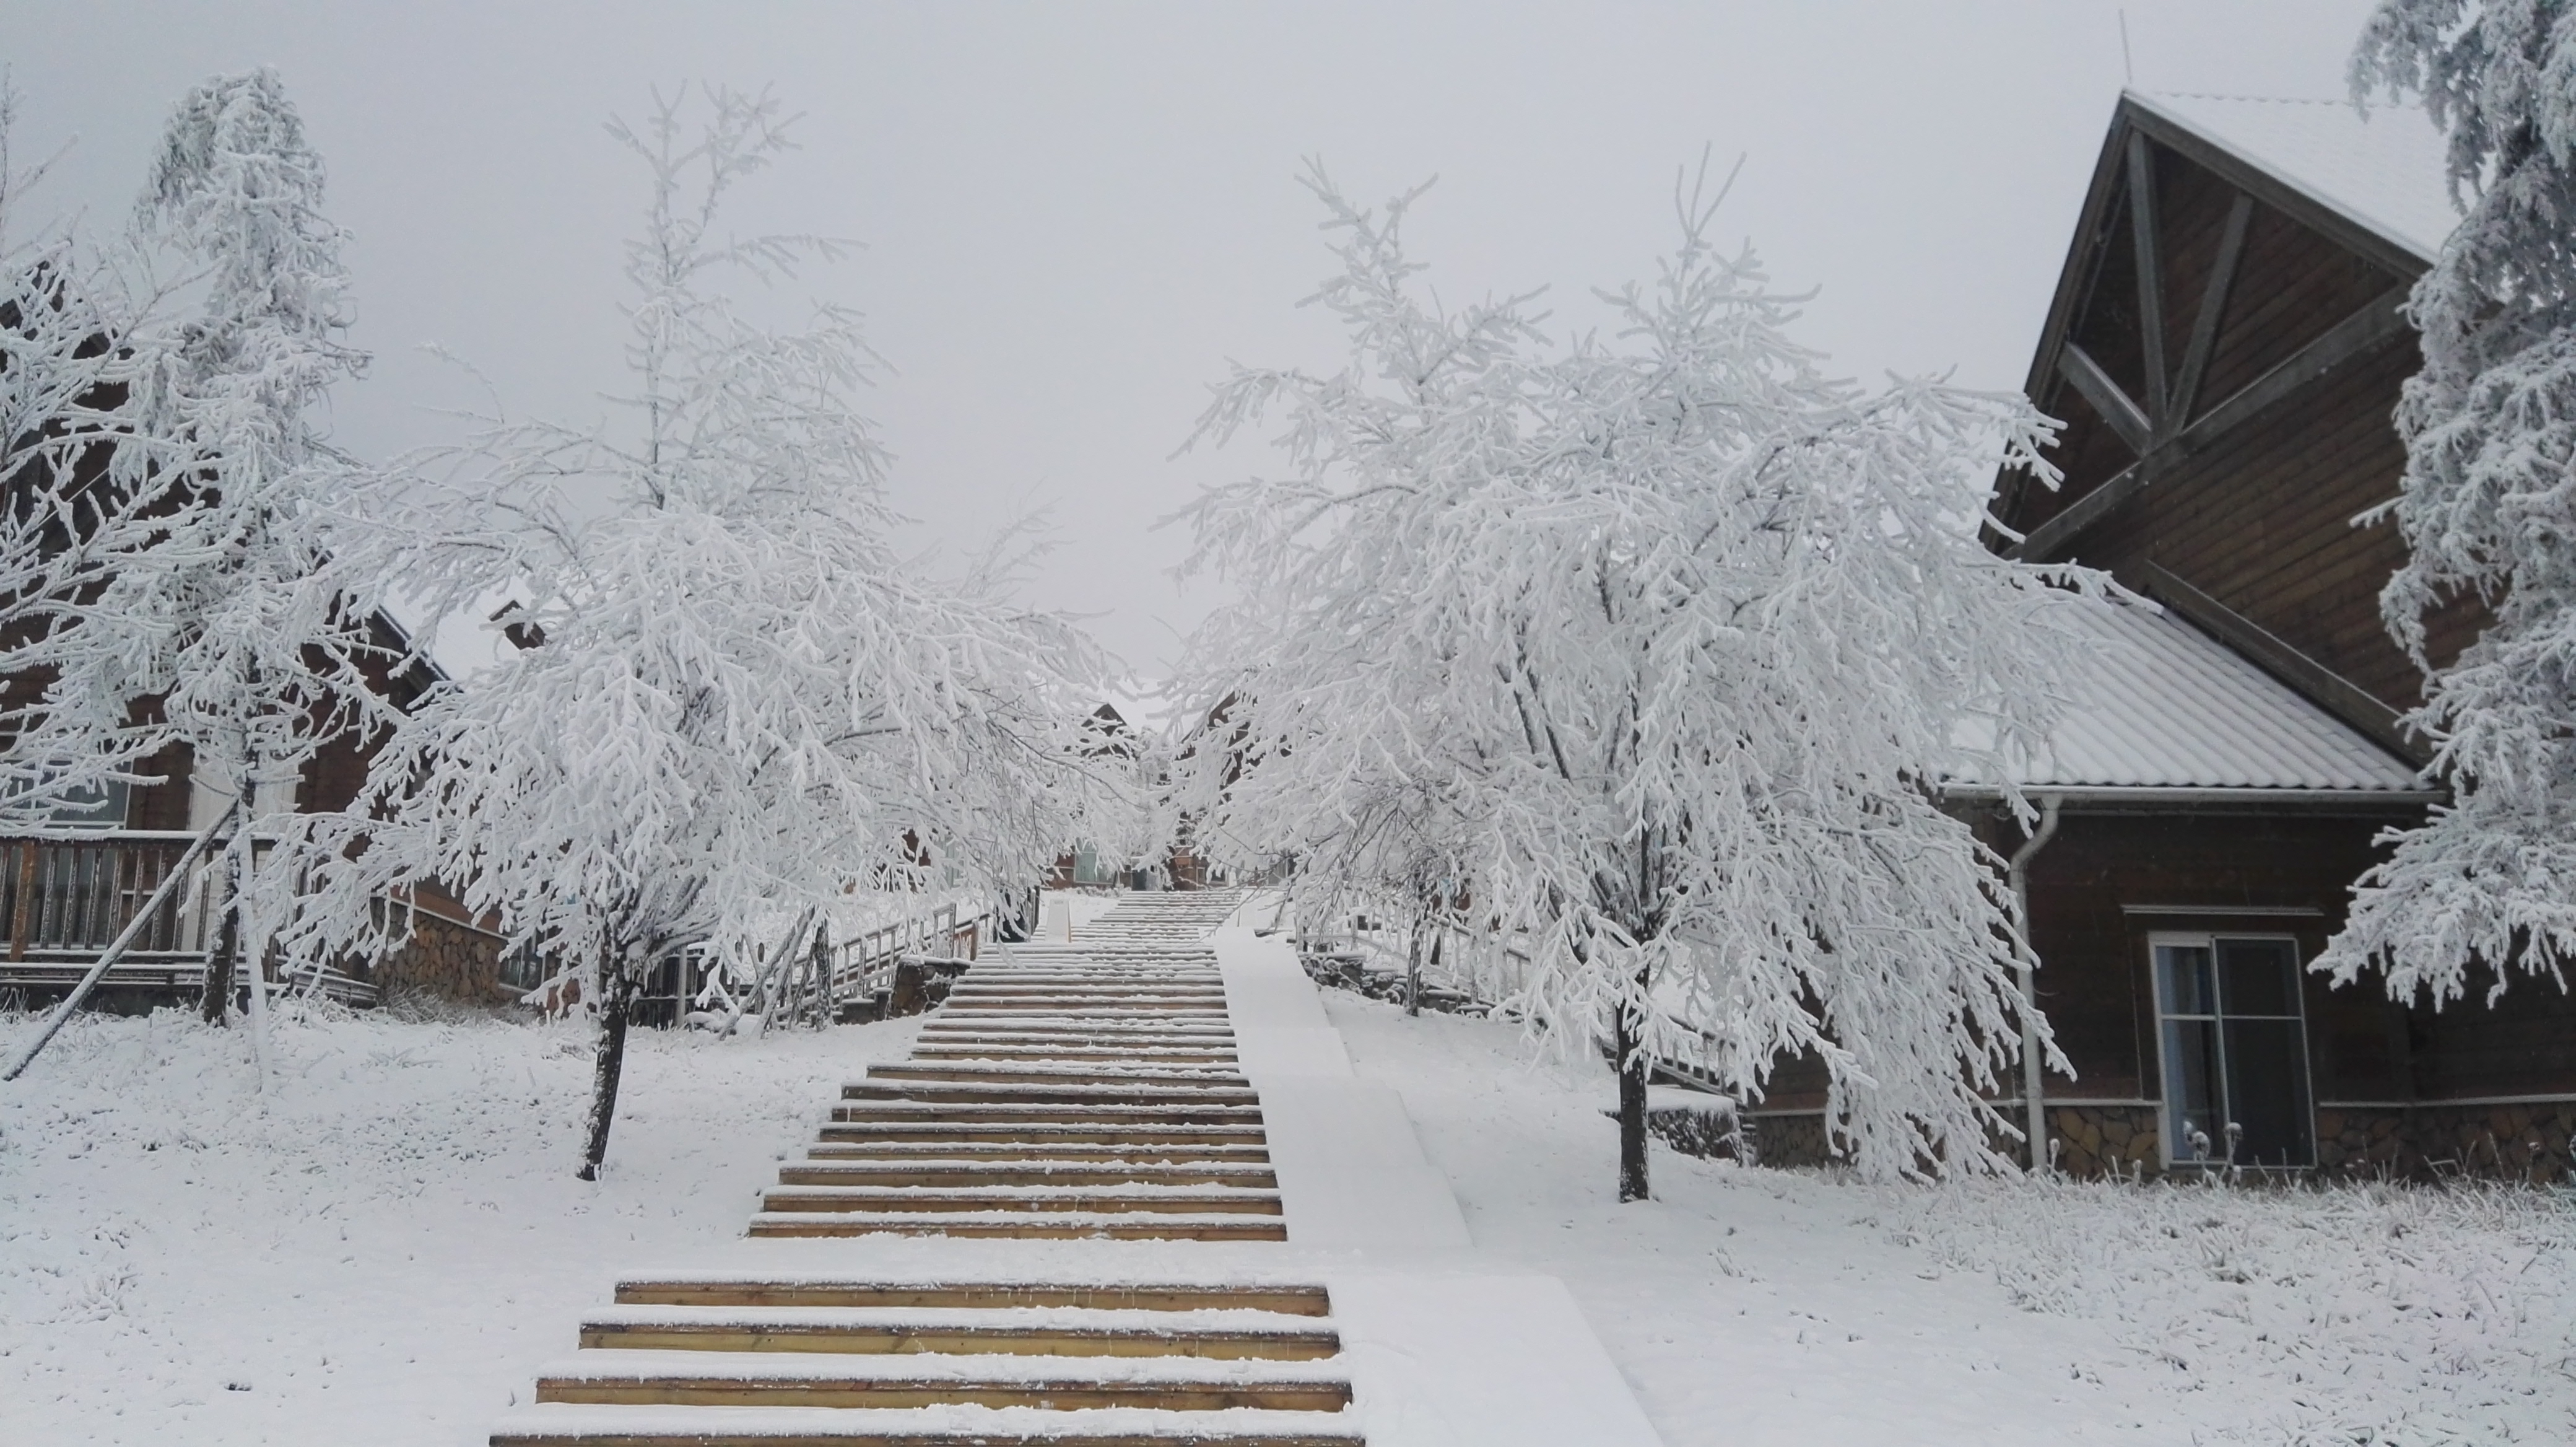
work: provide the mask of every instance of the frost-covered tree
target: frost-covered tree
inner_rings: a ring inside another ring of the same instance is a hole
[[[2576,11],[2561,0],[2486,5],[2468,0],[2387,0],[2369,22],[2351,65],[2354,96],[2417,94],[2449,139],[2449,184],[2466,214],[2409,297],[2425,365],[2404,387],[2395,419],[2408,451],[2398,498],[2367,520],[2394,518],[2409,554],[2381,595],[2388,628],[2426,674],[2425,701],[2404,720],[2436,745],[2427,773],[2453,793],[2422,825],[2389,833],[2393,854],[2358,883],[2348,924],[2315,964],[2343,982],[2377,966],[2394,997],[2458,998],[2474,961],[2494,970],[2491,998],[2519,971],[2552,977],[2563,989],[2576,947],[2576,249]],[[2427,653],[2425,617],[2450,601],[2475,596],[2493,607],[2493,622],[2457,659],[2437,668]]]
[[[722,288],[729,282],[779,283],[836,247],[810,238],[725,238],[722,205],[789,146],[773,100],[711,90],[701,131],[681,96],[661,101],[646,126],[611,131],[651,169],[646,225],[626,249],[629,390],[618,418],[600,429],[494,421],[409,508],[388,518],[372,556],[449,617],[512,596],[499,621],[515,645],[493,666],[420,704],[382,749],[358,810],[314,825],[314,868],[326,891],[302,916],[296,947],[324,951],[366,931],[385,896],[423,879],[445,882],[473,910],[497,913],[512,941],[562,961],[601,1024],[582,1177],[595,1177],[609,1138],[631,1000],[644,974],[677,945],[739,935],[856,891],[1026,883],[1071,837],[1084,778],[1074,736],[1094,657],[1075,628],[1008,602],[1006,565],[945,581],[894,548],[883,482],[887,460],[856,402],[873,364],[853,314],[829,305],[795,330],[760,326]]]
[[[146,540],[120,550],[24,659],[53,677],[20,750],[34,761],[187,748],[197,775],[244,798],[287,798],[321,741],[350,729],[380,727],[391,710],[368,686],[364,661],[378,648],[367,626],[372,579],[335,564],[328,520],[361,510],[377,478],[330,447],[313,413],[334,384],[357,375],[366,360],[341,340],[350,321],[344,232],[323,214],[324,168],[275,72],[263,70],[204,81],[174,106],[135,217],[139,255],[181,267],[170,323],[124,331],[123,421],[152,471]],[[269,899],[271,906],[239,911],[238,956],[260,960],[290,879],[265,892],[251,889],[259,830],[235,830],[226,860],[236,900]],[[209,972],[203,1008],[210,1022],[224,1019],[235,984],[221,968]],[[249,996],[255,1023],[264,1021],[265,983],[254,969]]]
[[[1243,596],[1198,639],[1197,688],[1241,727],[1240,778],[1210,762],[1193,789],[1214,839],[1297,853],[1306,880],[1381,882],[1419,872],[1426,850],[1457,862],[1474,917],[1524,938],[1534,960],[1521,1007],[1579,1046],[1607,1038],[1619,1067],[1621,1198],[1647,1195],[1644,1106],[1650,1060],[1678,1057],[1754,1097],[1779,1058],[1813,1052],[1830,1071],[1829,1129],[1863,1171],[1883,1176],[2002,1166],[1988,1135],[2012,1130],[1981,1097],[2013,1060],[2021,1032],[2020,935],[1996,860],[1933,796],[1967,716],[1983,716],[1998,757],[2038,737],[2065,654],[2055,608],[2089,575],[2004,561],[1975,541],[1997,460],[2040,472],[2048,425],[2022,401],[1908,380],[1874,393],[1826,378],[1786,333],[1797,303],[1772,290],[1751,255],[1724,256],[1707,241],[1715,202],[1676,195],[1683,236],[1652,287],[1604,295],[1621,317],[1616,338],[1547,346],[1525,295],[1446,311],[1431,301],[1399,239],[1409,195],[1378,215],[1351,205],[1314,171],[1345,268],[1320,291],[1353,345],[1343,371],[1238,370],[1202,420],[1197,439],[1217,442],[1282,412],[1287,475],[1216,488],[1193,508],[1198,564],[1235,578]]]
[[[135,326],[117,277],[62,226],[27,229],[24,213],[50,162],[20,165],[13,147],[19,98],[0,78],[0,486],[7,500],[0,531],[0,730],[12,746],[0,751],[0,815],[16,827],[42,827],[72,792],[94,789],[114,777],[146,741],[126,728],[89,738],[59,737],[53,750],[17,743],[42,729],[47,669],[38,656],[61,645],[54,631],[66,626],[121,554],[149,543],[159,500],[158,478],[175,450],[165,440],[138,433],[130,423],[132,349],[117,344]]]

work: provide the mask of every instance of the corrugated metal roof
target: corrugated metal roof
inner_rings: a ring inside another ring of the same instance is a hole
[[[2362,116],[2347,102],[2129,91],[2126,98],[2221,147],[2344,216],[2430,261],[2460,219],[2447,194],[2445,140],[2419,106],[2382,105]]]
[[[2073,697],[2043,756],[2016,771],[2023,787],[2192,788],[2413,793],[2419,788],[2413,768],[2213,639],[2148,602],[2119,603],[2069,598],[2068,603],[2097,666],[2070,684]]]

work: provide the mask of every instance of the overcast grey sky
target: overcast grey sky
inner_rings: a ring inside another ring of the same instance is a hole
[[[49,194],[101,226],[121,224],[168,104],[206,74],[275,65],[330,165],[333,215],[348,227],[370,376],[334,403],[339,440],[375,456],[448,435],[431,407],[473,400],[455,373],[418,351],[433,341],[475,362],[517,411],[586,419],[618,379],[617,248],[642,203],[643,174],[601,131],[608,114],[640,115],[655,83],[771,84],[803,120],[803,151],[749,194],[737,226],[855,236],[870,248],[808,288],[861,308],[893,367],[874,408],[897,455],[897,502],[922,522],[919,546],[968,544],[1027,505],[1052,506],[1061,547],[1031,586],[1034,601],[1092,614],[1102,641],[1140,671],[1158,672],[1205,603],[1166,578],[1186,539],[1148,528],[1207,483],[1267,464],[1257,446],[1169,460],[1228,360],[1331,363],[1334,338],[1296,304],[1329,269],[1312,202],[1292,181],[1302,157],[1319,156],[1354,195],[1373,199],[1438,174],[1410,235],[1447,296],[1551,284],[1564,320],[1588,316],[1587,289],[1645,275],[1670,234],[1673,172],[1706,144],[1747,162],[1720,229],[1750,238],[1784,284],[1820,288],[1799,335],[1853,375],[1950,369],[1968,385],[2018,386],[2124,69],[2118,6],[2090,3],[1323,4],[106,4],[0,0],[0,56],[23,91],[23,155],[78,137]],[[2368,0],[2159,0],[2127,6],[2131,62],[2140,88],[2330,98]]]

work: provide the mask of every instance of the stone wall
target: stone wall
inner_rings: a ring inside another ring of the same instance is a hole
[[[2566,1182],[2576,1170],[2576,1158],[2571,1158],[2571,1135],[2576,1133],[2576,1102],[2545,1101],[2480,1105],[2423,1104],[2400,1108],[2323,1106],[2317,1113],[2319,1164],[2322,1169],[2353,1174],[2421,1178],[2463,1177],[2541,1183]]]
[[[2318,1176],[2362,1176],[2425,1181],[2459,1177],[2555,1185],[2576,1177],[2576,1102],[2546,1101],[2502,1104],[2318,1108],[2316,1115]],[[2075,1177],[2162,1173],[2159,1109],[2152,1104],[2051,1105],[2046,1112],[2058,1170]],[[1758,1127],[1760,1164],[1792,1167],[1830,1164],[1820,1113],[1759,1113],[1748,1118]],[[2006,1115],[2018,1122],[2018,1106],[2005,1102]]]
[[[1754,1126],[1759,1145],[1759,1160],[1762,1165],[1781,1167],[1821,1166],[1836,1163],[1840,1157],[1829,1153],[1822,1113],[1773,1113],[1747,1112],[1748,1123]]]
[[[374,978],[385,999],[423,995],[462,1003],[488,1004],[509,1002],[518,993],[499,983],[501,939],[425,911],[414,911],[412,938],[402,949],[376,967]]]
[[[2137,1172],[2154,1175],[2162,1171],[2159,1110],[2155,1105],[2068,1105],[2046,1105],[2047,1129],[2056,1149],[2055,1166],[2066,1174],[2086,1178]]]

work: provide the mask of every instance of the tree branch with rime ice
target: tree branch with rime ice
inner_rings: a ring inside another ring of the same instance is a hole
[[[774,99],[719,90],[658,98],[645,124],[611,128],[645,163],[652,185],[642,230],[625,251],[628,390],[603,431],[492,417],[466,444],[414,459],[423,484],[367,531],[369,565],[400,578],[438,613],[513,633],[498,663],[429,698],[390,738],[353,813],[318,825],[310,846],[322,891],[296,943],[315,951],[366,937],[370,900],[417,880],[443,880],[471,910],[496,914],[511,941],[576,966],[605,1023],[585,1175],[598,1170],[614,1101],[621,1004],[665,953],[684,943],[774,932],[776,920],[857,894],[898,895],[933,886],[998,890],[1032,883],[1103,808],[1108,794],[1083,757],[1080,722],[1103,668],[1071,621],[1011,601],[1012,570],[949,578],[898,552],[884,486],[889,461],[858,401],[877,364],[851,311],[823,304],[796,330],[755,326],[719,288],[724,279],[785,283],[839,247],[810,237],[715,241],[723,201],[789,146]],[[500,619],[483,618],[496,595],[516,600]]]
[[[2464,216],[2410,294],[2406,313],[2420,334],[2423,369],[2405,384],[2394,419],[2408,454],[2397,497],[2358,520],[2397,526],[2408,552],[2379,600],[2390,633],[2424,673],[2424,701],[2400,720],[2434,744],[2424,777],[2452,794],[2423,824],[2382,835],[2391,853],[2357,884],[2346,926],[2314,964],[2341,983],[2376,969],[2394,998],[2458,999],[2476,967],[2490,972],[2490,1002],[2518,975],[2541,975],[2565,990],[2576,951],[2576,543],[2576,257],[2566,240],[2576,223],[2576,12],[2561,0],[2497,5],[2460,0],[2386,0],[2368,22],[2350,66],[2356,104],[2378,94],[2418,97],[2447,138],[2449,187]],[[2474,597],[2491,606],[2493,622],[2456,658],[2435,664],[2426,620],[2453,602]]]
[[[2055,479],[2041,455],[2055,428],[2022,400],[1903,378],[1872,394],[1825,377],[1786,331],[1802,298],[1775,293],[1751,254],[1723,255],[1707,239],[1721,191],[1684,182],[1680,241],[1651,284],[1602,294],[1621,319],[1613,336],[1548,344],[1530,292],[1448,312],[1422,297],[1400,226],[1419,189],[1374,213],[1352,205],[1310,168],[1342,271],[1312,299],[1342,319],[1351,357],[1334,373],[1237,368],[1208,406],[1192,443],[1218,445],[1270,419],[1289,474],[1212,488],[1183,516],[1195,531],[1189,568],[1225,574],[1241,590],[1192,643],[1195,706],[1224,706],[1235,749],[1197,751],[1184,794],[1221,837],[1296,856],[1304,890],[1366,890],[1436,876],[1487,933],[1526,940],[1533,965],[1513,1009],[1551,1026],[1565,1049],[1614,1039],[1624,1075],[1622,1117],[1642,1112],[1644,1063],[1678,1058],[1757,1100],[1779,1059],[1812,1053],[1827,1067],[1829,1130],[1863,1171],[1889,1175],[2000,1167],[1988,1139],[2015,1133],[1984,1101],[2018,1056],[2022,1010],[2012,971],[2027,955],[1997,861],[1931,793],[1939,779],[1970,764],[2001,780],[2044,739],[2064,680],[2082,669],[2065,604],[2110,585],[2088,569],[2015,564],[1976,543],[1997,460]],[[1989,738],[1962,746],[1965,717],[1990,720]],[[1622,1193],[1644,1193],[1641,1115],[1635,1171]]]

